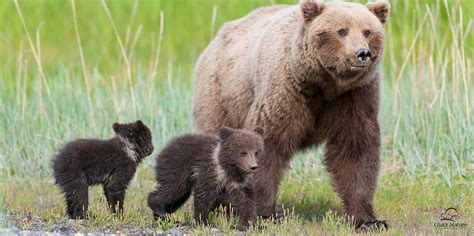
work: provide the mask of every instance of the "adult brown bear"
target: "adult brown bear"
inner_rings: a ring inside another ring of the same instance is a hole
[[[258,214],[266,218],[275,213],[275,200],[283,172],[295,152],[324,143],[326,148],[325,165],[332,178],[334,187],[342,199],[347,215],[353,216],[357,225],[386,224],[377,220],[372,206],[379,168],[380,131],[377,116],[379,108],[379,65],[383,55],[385,40],[383,25],[388,17],[389,3],[380,1],[364,5],[344,2],[322,3],[311,0],[302,0],[298,6],[274,6],[261,8],[240,19],[225,24],[216,37],[199,58],[195,69],[193,114],[197,133],[217,133],[219,127],[248,128],[259,126],[264,128],[265,152],[255,177],[255,187]]]

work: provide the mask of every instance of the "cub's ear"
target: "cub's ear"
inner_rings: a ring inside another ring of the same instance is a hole
[[[381,23],[385,23],[387,21],[390,9],[390,5],[388,1],[384,0],[379,0],[375,2],[370,2],[366,5],[369,10],[376,16],[378,17],[381,22]]]
[[[315,0],[301,0],[300,2],[300,6],[301,10],[305,23],[307,23],[311,21],[315,18],[321,14],[324,8],[324,3],[320,2],[318,2]]]
[[[254,131],[259,134],[263,137],[264,132],[263,128],[259,127],[255,127],[257,128],[254,128]]]
[[[113,130],[117,133],[119,133],[121,130],[122,126],[118,123],[114,123],[113,126]]]
[[[135,123],[140,126],[144,126],[143,122],[141,120],[137,120]]]
[[[226,139],[230,136],[231,136],[234,131],[232,128],[227,127],[223,126],[225,127],[221,127],[219,131],[219,137],[224,140],[225,139]]]

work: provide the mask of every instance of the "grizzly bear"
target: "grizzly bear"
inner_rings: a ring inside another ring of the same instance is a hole
[[[380,65],[384,53],[385,39],[383,24],[388,20],[389,4],[383,1],[371,2],[366,5],[343,2],[333,2],[323,3],[312,0],[302,0],[297,6],[274,6],[259,8],[243,18],[225,24],[197,61],[193,81],[194,90],[193,113],[197,133],[216,133],[221,126],[236,128],[260,126],[264,129],[265,151],[255,177],[255,189],[257,212],[261,217],[268,217],[275,214],[275,201],[282,175],[296,151],[324,144],[326,149],[324,163],[331,176],[334,189],[342,199],[346,214],[354,219],[357,226],[373,225],[386,227],[385,222],[378,221],[373,210],[373,199],[377,184],[381,139],[378,119],[379,101]]]
[[[117,203],[119,212],[123,215],[123,205],[125,197],[125,192],[130,182],[133,177],[138,165],[145,157],[150,155],[153,151],[152,137],[150,129],[139,120],[133,123],[125,124],[113,123],[113,129],[117,135],[113,138],[108,140],[86,139],[80,139],[67,143],[59,152],[55,158],[53,164],[54,176],[56,183],[64,194],[66,199],[68,216],[73,219],[83,219],[87,216],[88,204],[88,186],[102,184],[107,201],[110,209],[113,213],[117,213]]]
[[[263,151],[263,129],[257,127],[253,131],[247,130],[239,130],[223,127],[219,131],[219,136],[189,134],[175,138],[158,154],[156,161],[156,176],[157,188],[149,194],[148,205],[153,211],[155,217],[161,218],[176,211],[190,197],[192,190],[194,194],[194,217],[197,223],[207,223],[210,211],[220,204],[221,199],[227,199],[235,210],[236,214],[240,219],[243,228],[248,227],[249,223],[254,223],[256,218],[253,189],[253,174],[258,168],[257,160]]]

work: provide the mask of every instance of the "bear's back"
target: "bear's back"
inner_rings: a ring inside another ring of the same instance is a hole
[[[251,52],[258,41],[265,34],[264,31],[272,31],[274,24],[278,24],[285,19],[290,12],[295,11],[294,6],[284,5],[276,5],[274,6],[258,8],[247,15],[239,19],[225,23],[218,33],[213,43],[218,49],[225,50],[225,55],[227,58],[238,57]]]
[[[263,7],[255,10],[242,18],[226,23],[221,29],[216,37],[201,55],[196,64],[193,82],[194,91],[193,112],[195,116],[197,131],[203,133],[215,133],[218,127],[224,125],[236,128],[243,127],[246,115],[258,91],[262,90],[261,76],[257,76],[259,69],[259,61],[263,60],[261,52],[265,51],[268,43],[286,44],[291,38],[290,34],[298,23],[299,9],[294,5],[275,5],[277,6]],[[279,52],[281,47],[276,46],[275,53],[269,53],[273,61],[281,61],[273,55],[278,54],[283,58],[284,54]],[[215,114],[221,114],[227,122],[214,121]]]
[[[78,139],[67,143],[61,148],[53,160],[53,168],[56,179],[64,179],[61,175],[70,175],[76,178],[78,173],[87,172],[86,175],[101,175],[93,173],[105,172],[104,170],[114,169],[119,161],[129,163],[128,157],[124,153],[118,140],[114,139],[107,140],[93,139]]]
[[[164,166],[170,169],[170,165],[176,167],[188,165],[193,162],[211,159],[211,154],[213,150],[217,145],[219,138],[215,136],[207,135],[187,134],[175,138],[170,141],[162,151],[158,154],[157,161],[157,167]]]

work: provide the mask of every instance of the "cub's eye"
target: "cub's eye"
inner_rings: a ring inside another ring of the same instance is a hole
[[[338,34],[342,37],[349,35],[348,34],[348,30],[346,29],[340,29],[339,31],[338,29]]]
[[[363,33],[365,37],[369,37],[371,35],[371,31],[369,30],[364,30]]]
[[[258,152],[257,150],[255,153],[255,156],[259,156],[260,154],[259,150]]]
[[[247,154],[247,152],[245,151],[240,151],[240,155],[242,156],[246,156]]]

